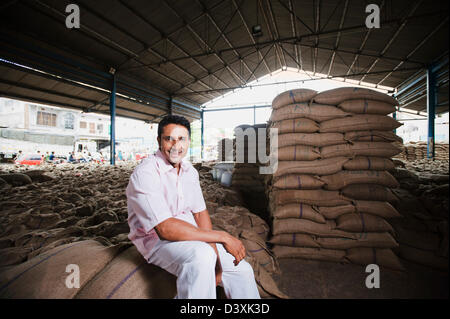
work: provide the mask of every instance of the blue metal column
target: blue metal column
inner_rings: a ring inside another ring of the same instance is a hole
[[[393,114],[393,119],[396,120],[397,118],[397,111],[394,111]],[[393,130],[394,134],[396,134],[396,129]]]
[[[114,75],[112,81],[112,86],[110,98],[110,123],[111,121],[110,130],[110,163],[111,165],[115,165],[115,127],[116,105],[116,78]]]
[[[202,108],[201,113],[201,159],[203,162],[204,158],[204,111]]]
[[[437,103],[437,95],[436,76],[433,64],[428,67],[427,72],[427,111],[428,127],[427,150],[427,159],[434,159],[435,153],[435,110]]]

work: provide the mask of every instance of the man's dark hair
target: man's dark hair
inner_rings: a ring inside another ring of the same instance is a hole
[[[185,117],[176,115],[167,115],[159,122],[158,127],[158,136],[160,139],[163,131],[163,128],[169,124],[176,124],[181,125],[187,128],[190,136],[191,132],[191,128],[189,122]]]

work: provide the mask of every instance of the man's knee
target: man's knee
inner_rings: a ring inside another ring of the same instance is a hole
[[[208,244],[204,242],[196,242],[196,243],[193,250],[192,262],[196,264],[200,264],[201,266],[208,267],[215,267],[217,256],[213,248]]]
[[[241,276],[245,277],[254,278],[254,272],[252,267],[247,261],[243,260],[239,263],[239,272]]]

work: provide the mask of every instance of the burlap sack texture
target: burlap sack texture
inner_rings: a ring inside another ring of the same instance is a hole
[[[15,172],[2,172],[6,175],[20,174],[31,177],[32,183],[20,186],[11,181],[1,191],[2,200],[0,222],[0,296],[7,298],[172,298],[176,293],[175,278],[160,268],[147,264],[128,239],[127,211],[124,190],[135,164],[122,163],[114,167],[87,164],[73,165],[45,165],[39,170],[30,171],[15,165]],[[265,245],[269,230],[268,225],[260,218],[243,207],[242,197],[236,190],[228,189],[212,180],[209,167],[196,164],[205,199],[211,215],[231,214],[238,217],[237,232],[247,229],[252,235],[244,233],[241,237],[253,261],[254,270],[261,294],[269,298],[286,297],[277,287],[266,268],[272,272],[278,271],[277,261]],[[68,289],[63,281],[69,274],[65,272],[65,266],[72,263],[79,265],[82,273],[80,289]],[[45,278],[45,282],[37,278]]]
[[[373,90],[348,87],[319,92],[304,92],[301,101],[294,102],[286,97],[295,95],[287,90],[274,99],[272,113],[268,126],[280,128],[278,169],[271,178],[265,178],[266,193],[269,198],[269,207],[273,221],[272,228],[273,236],[269,241],[274,244],[273,251],[278,258],[300,258],[359,263],[374,257],[380,266],[397,270],[404,269],[391,249],[398,247],[395,230],[385,219],[402,217],[395,208],[398,199],[391,189],[400,185],[389,172],[395,166],[391,158],[401,152],[400,148],[392,143],[402,143],[402,139],[393,133],[401,124],[388,115],[395,111],[396,99]]]

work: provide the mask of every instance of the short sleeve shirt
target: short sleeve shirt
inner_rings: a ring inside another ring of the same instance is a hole
[[[130,177],[129,183],[126,190],[128,214],[128,222],[130,229],[129,238],[147,261],[150,256],[152,249],[159,240],[158,236],[155,230],[155,226],[169,218],[177,218],[185,221],[197,227],[193,214],[203,211],[206,207],[199,181],[199,175],[197,171],[189,161],[182,159],[179,175],[177,169],[170,164],[159,149],[156,153],[143,160],[135,169]]]

